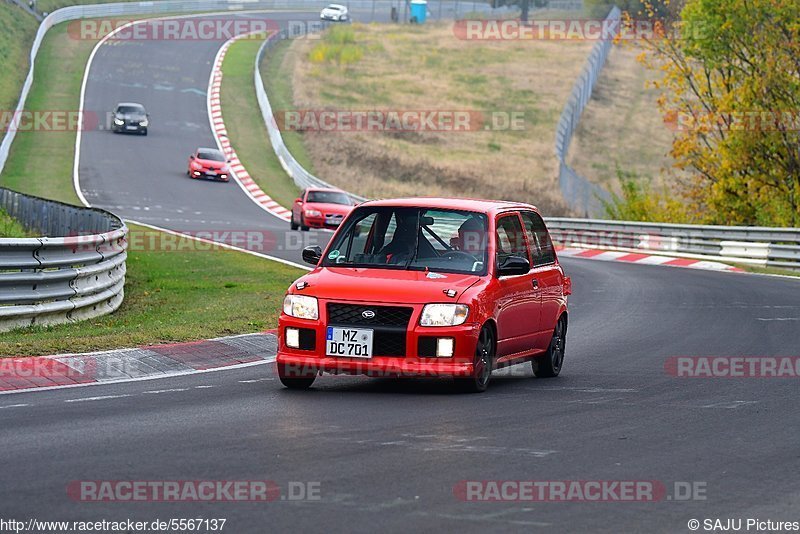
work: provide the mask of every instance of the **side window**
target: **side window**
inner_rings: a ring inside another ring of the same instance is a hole
[[[533,263],[533,267],[555,263],[555,254],[553,245],[543,220],[536,212],[522,212],[522,217],[528,239],[532,249]]]
[[[509,256],[514,255],[523,257],[527,259],[529,257],[524,235],[523,230],[517,214],[503,216],[498,220],[496,233],[497,249],[496,254],[497,260],[500,261]]]

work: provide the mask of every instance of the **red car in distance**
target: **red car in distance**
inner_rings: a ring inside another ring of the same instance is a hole
[[[230,181],[230,172],[229,161],[221,151],[211,148],[199,148],[189,156],[187,174],[194,179],[204,178],[226,182]]]
[[[311,228],[324,228],[333,229],[338,228],[344,219],[352,210],[356,202],[346,193],[338,189],[310,188],[304,190],[298,198],[293,203],[290,222],[291,230],[301,229],[306,232]]]
[[[288,290],[279,320],[278,375],[287,388],[302,389],[310,387],[319,373],[365,374],[371,376],[452,376],[462,391],[485,391],[494,368],[529,362],[536,377],[556,377],[562,369],[568,321],[567,297],[571,292],[571,281],[562,270],[543,219],[532,205],[510,202],[429,198],[371,201],[356,206],[331,239],[324,252],[318,246],[306,247],[302,258],[316,268],[296,281]]]

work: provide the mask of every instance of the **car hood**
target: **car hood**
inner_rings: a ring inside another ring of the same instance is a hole
[[[126,113],[117,113],[117,118],[132,121],[142,121],[146,119],[146,114]]]
[[[330,213],[346,215],[353,209],[353,206],[339,204],[323,203],[315,203],[317,202],[308,203],[308,202],[303,205],[304,209],[314,209],[326,213]]]
[[[305,294],[328,300],[347,301],[365,301],[380,304],[385,303],[418,304],[438,302],[457,302],[465,290],[481,279],[478,275],[401,270],[333,267],[317,269],[298,280],[308,283],[308,287],[300,291],[292,287],[292,293]],[[448,297],[443,292],[447,290],[454,290],[458,293],[453,297]]]
[[[225,168],[227,166],[226,162],[222,162],[213,160],[207,160],[203,159],[195,158],[195,162],[205,167],[219,169]]]

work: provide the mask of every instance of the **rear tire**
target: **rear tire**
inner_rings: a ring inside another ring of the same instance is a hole
[[[479,335],[476,350],[473,375],[469,377],[459,377],[455,378],[455,383],[458,390],[463,393],[477,393],[486,391],[490,380],[493,366],[496,347],[494,332],[490,325],[485,325],[482,329]]]
[[[294,390],[305,390],[309,389],[316,379],[316,373],[312,374],[301,374],[298,372],[289,373],[283,365],[278,364],[278,373],[280,381],[286,388]]]
[[[566,317],[562,315],[559,319],[553,333],[548,351],[543,355],[531,361],[532,367],[534,374],[537,378],[550,378],[558,376],[563,365],[567,326]]]

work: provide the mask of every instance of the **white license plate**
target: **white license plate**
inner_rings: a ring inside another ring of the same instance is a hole
[[[127,126],[126,129],[129,130],[136,130],[139,128],[136,126]]]
[[[373,349],[373,330],[367,329],[328,327],[326,335],[326,356],[362,358],[371,358]]]
[[[341,224],[342,220],[341,218],[326,218],[326,224],[336,226]]]

